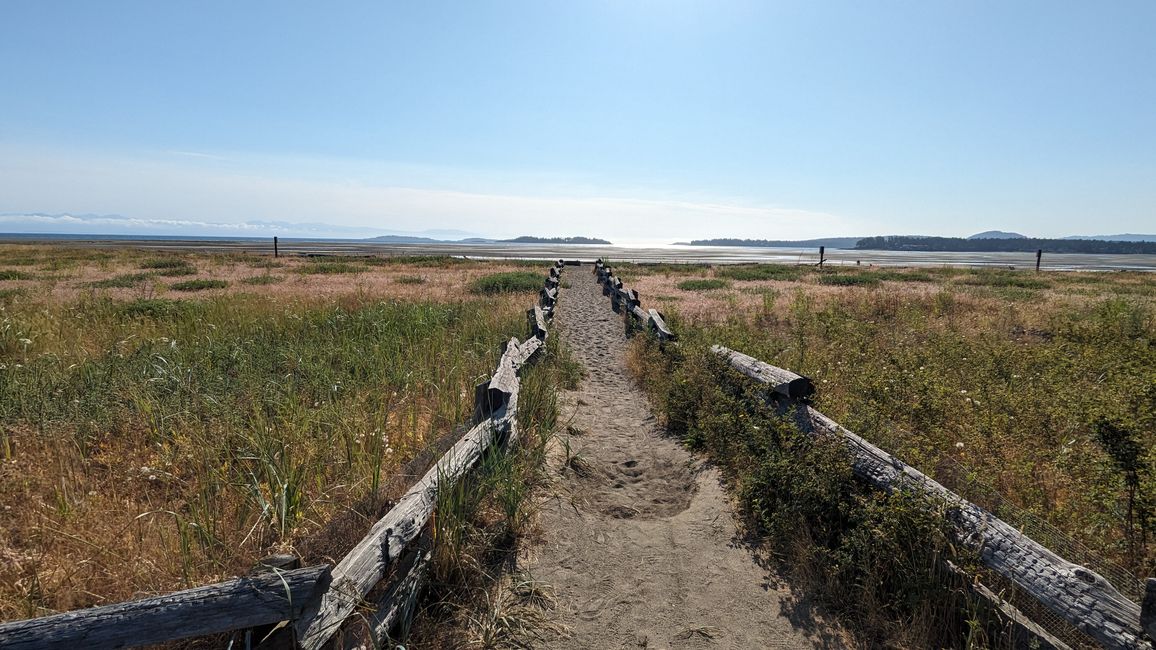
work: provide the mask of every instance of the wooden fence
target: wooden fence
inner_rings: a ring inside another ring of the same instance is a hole
[[[976,553],[985,566],[1016,585],[1043,607],[1104,647],[1116,649],[1152,648],[1152,640],[1156,638],[1156,579],[1147,579],[1144,603],[1134,603],[1095,571],[1067,561],[991,513],[961,497],[904,462],[848,430],[810,406],[808,399],[815,391],[809,379],[716,344],[711,350],[735,371],[768,387],[767,394],[783,411],[792,413],[801,430],[810,434],[838,436],[851,451],[854,474],[869,485],[885,491],[909,489],[931,497],[945,505],[956,541]],[[594,270],[615,312],[623,313],[625,319],[645,323],[663,342],[676,339],[656,310],[643,311],[638,305],[638,293],[623,287],[611,268],[599,260]],[[1065,648],[1069,646],[976,580],[972,582],[972,592],[998,609],[1011,624],[1025,647]]]
[[[11,650],[132,647],[245,630],[246,646],[255,646],[266,638],[312,650],[328,644],[354,612],[373,611],[366,619],[375,638],[383,640],[408,610],[422,584],[430,554],[417,541],[433,515],[439,491],[450,488],[473,468],[488,448],[505,438],[509,445],[517,439],[517,410],[520,370],[543,349],[557,298],[563,263],[560,259],[550,269],[537,303],[527,313],[531,337],[522,343],[515,338],[508,341],[493,376],[476,388],[474,426],[458,440],[336,566],[319,565],[296,569],[265,565],[264,571],[217,584],[134,601],[0,624],[0,648]],[[371,590],[382,593],[373,603],[365,601]]]

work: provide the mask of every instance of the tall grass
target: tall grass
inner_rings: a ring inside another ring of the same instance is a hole
[[[0,573],[0,616],[10,618],[122,599],[143,591],[164,591],[243,571],[264,551],[301,544],[320,532],[336,513],[376,491],[400,465],[472,414],[472,387],[492,370],[502,340],[524,332],[522,306],[478,298],[451,304],[380,301],[353,294],[330,301],[281,301],[241,293],[197,301],[142,299],[125,303],[89,294],[72,303],[18,302],[0,311],[0,452],[17,473],[0,473],[6,516],[0,524],[0,545],[20,560],[16,573]]]
[[[994,280],[988,271],[929,274],[939,286],[902,291],[814,288],[764,295],[762,308],[734,311],[724,322],[684,317],[671,305],[666,318],[681,335],[681,347],[661,353],[642,336],[633,345],[631,361],[670,427],[690,445],[705,449],[729,472],[753,527],[767,536],[790,565],[805,568],[836,604],[890,608],[899,618],[860,619],[857,624],[874,643],[922,646],[946,642],[927,628],[954,601],[890,579],[951,580],[928,569],[926,552],[949,553],[935,527],[913,514],[912,503],[845,491],[846,462],[784,431],[706,351],[717,342],[813,378],[818,387],[817,407],[844,425],[1018,526],[1039,519],[1065,532],[1104,561],[1120,563],[1139,575],[1153,574],[1156,552],[1151,542],[1156,516],[1156,437],[1156,313],[1152,297],[1118,292],[1115,288],[1148,281],[1130,276],[1103,279],[1097,294],[1077,300],[1045,295],[1030,287],[1062,283],[1063,276],[1030,282]],[[918,641],[886,638],[884,621],[908,628],[922,619]],[[922,618],[903,593],[924,593],[936,616]],[[1035,300],[1022,302],[989,292],[1035,291]]]

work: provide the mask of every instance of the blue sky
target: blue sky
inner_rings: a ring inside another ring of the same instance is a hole
[[[6,0],[0,14],[0,213],[118,213],[144,223],[310,222],[352,228],[404,230],[455,229],[497,236],[580,234],[630,241],[726,236],[780,238],[898,233],[964,235],[989,228],[1042,236],[1155,231],[1156,221],[1156,2],[698,2],[686,1],[524,2],[79,2]],[[0,230],[22,227],[10,217]]]

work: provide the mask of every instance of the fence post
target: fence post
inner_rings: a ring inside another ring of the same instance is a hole
[[[278,237],[274,236],[273,240],[274,250],[274,256],[275,258],[279,257],[278,242]]]

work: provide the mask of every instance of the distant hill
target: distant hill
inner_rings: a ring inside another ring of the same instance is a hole
[[[700,240],[693,240],[689,242],[676,242],[675,245],[705,246],[775,247],[782,248],[811,248],[821,246],[833,248],[843,248],[850,249],[855,247],[861,237],[834,237],[803,240],[776,240],[721,238]]]
[[[427,237],[395,235],[384,235],[370,238],[369,241],[388,243],[441,243],[444,241]]]
[[[971,240],[984,239],[1026,239],[1026,236],[1018,233],[993,230],[991,231],[986,231],[971,235],[967,239]]]
[[[499,240],[500,243],[521,243],[544,244],[571,244],[594,245],[611,245],[611,242],[603,239],[583,237],[554,237],[550,238],[530,236],[521,236],[513,239]]]
[[[1156,254],[1156,242],[1111,241],[1084,239],[1048,239],[1026,238],[983,239],[907,236],[885,236],[862,238],[855,247],[861,250],[889,250],[951,252],[1034,252],[1039,249],[1049,253],[1135,254]]]
[[[1111,241],[1148,242],[1156,242],[1156,235],[1150,234],[1144,234],[1124,233],[1126,234],[1084,236],[1080,235],[1065,237],[1066,240],[1088,240]]]

